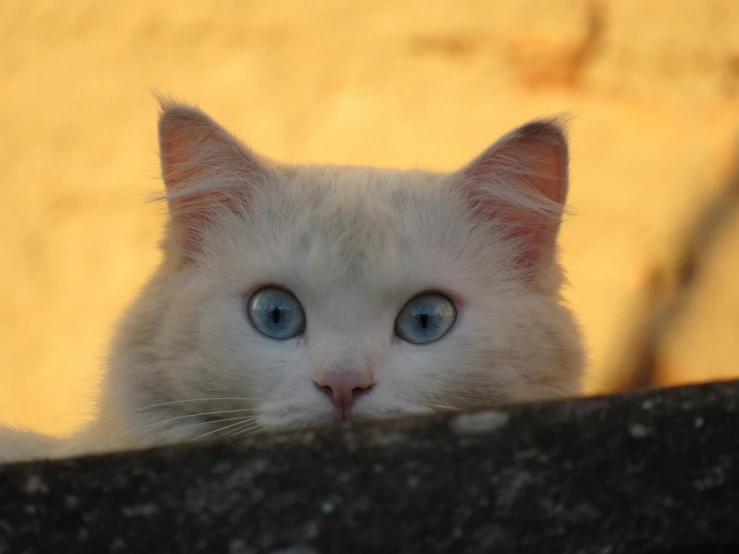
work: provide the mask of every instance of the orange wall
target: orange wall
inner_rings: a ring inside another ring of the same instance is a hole
[[[66,432],[86,418],[112,322],[156,262],[161,207],[144,203],[159,187],[155,137],[156,108],[150,87],[197,102],[263,153],[282,160],[451,168],[464,162],[508,129],[530,118],[566,110],[573,111],[571,217],[563,228],[563,253],[573,286],[567,295],[583,323],[591,349],[589,392],[617,389],[647,312],[674,289],[672,267],[702,206],[722,190],[734,165],[733,152],[739,109],[739,4],[734,0],[522,0],[517,2],[288,0],[208,3],[183,0],[104,2],[88,0],[5,0],[0,7],[0,160],[3,196],[0,218],[4,265],[0,303],[0,422],[17,422],[55,433]],[[660,383],[738,375],[739,299],[732,278],[737,272],[739,225],[733,224],[710,245],[711,260],[684,310],[659,347]]]

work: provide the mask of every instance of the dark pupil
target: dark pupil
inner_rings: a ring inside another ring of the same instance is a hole
[[[274,308],[271,313],[272,317],[273,323],[276,324],[279,322],[280,318],[281,310],[278,308]]]
[[[422,313],[420,315],[419,313],[421,327],[425,329],[428,327],[428,322],[429,318],[428,314]]]

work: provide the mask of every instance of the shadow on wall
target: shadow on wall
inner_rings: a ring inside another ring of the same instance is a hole
[[[737,148],[735,168],[724,187],[707,203],[672,259],[654,270],[651,276],[646,309],[639,316],[626,340],[621,359],[614,366],[618,369],[605,377],[609,381],[603,385],[610,391],[617,392],[701,380],[701,373],[727,379],[736,377],[739,366],[734,367],[735,358],[726,358],[724,354],[739,346],[739,215],[739,148]],[[692,359],[691,367],[674,367],[681,363],[685,364]]]

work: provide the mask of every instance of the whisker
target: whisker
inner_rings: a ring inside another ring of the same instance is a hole
[[[255,432],[264,429],[264,426],[260,424],[255,424],[252,422],[248,422],[248,424],[244,424],[243,426],[232,431],[225,435],[225,437],[234,437],[246,434],[253,431]]]
[[[247,418],[237,417],[235,418],[229,418],[217,421],[202,421],[177,428],[176,431],[181,431],[195,427],[206,425],[213,425],[218,424],[224,422],[233,421],[237,421],[237,423],[231,425],[237,425],[249,419]],[[177,442],[182,442],[196,440],[191,438],[189,439],[184,438],[182,439],[177,439]],[[218,427],[214,432],[222,428]],[[232,427],[230,425],[225,428]],[[141,444],[140,440],[137,444]]]
[[[237,421],[238,423],[249,422],[256,420],[256,416],[251,417],[240,417],[221,419],[217,421],[206,421],[198,423],[187,425],[179,428],[176,430],[182,430],[201,425],[206,424],[219,424],[224,422],[233,421]],[[233,425],[229,425],[227,428],[231,427]]]
[[[220,427],[191,439],[188,440],[191,442],[198,441],[214,433],[220,432],[233,427],[239,425],[243,423],[243,421],[239,421],[224,427]],[[223,422],[232,420],[226,419],[227,420],[222,420]],[[242,419],[240,418],[232,418],[235,419]]]
[[[459,411],[459,409],[445,404],[435,403],[431,403],[427,405],[433,409],[443,411]]]
[[[173,421],[190,418],[199,417],[207,415],[217,415],[253,411],[250,407],[249,409],[226,410],[200,413],[190,414],[183,415],[156,421],[147,424],[130,430],[110,439],[102,444],[102,446],[108,444],[112,441],[118,440],[126,437],[130,435],[139,433],[149,428],[170,423]]]
[[[251,425],[255,425],[253,421],[249,421],[247,422],[242,422],[241,425],[243,427],[238,427],[235,429],[224,435],[222,436],[225,437],[229,437],[233,436],[238,433],[245,427],[247,427]]]
[[[257,398],[243,397],[209,397],[211,398],[189,399],[167,402],[145,406],[132,411],[135,413],[158,407],[177,404],[192,402],[221,401],[247,401],[258,400]]]
[[[256,425],[242,430],[234,435],[233,434],[234,437],[241,436],[249,435],[250,434],[254,434],[265,430],[265,427],[260,425]]]
[[[185,419],[191,417],[199,417],[209,415],[234,414],[241,412],[252,412],[253,408],[243,408],[239,410],[221,410],[214,412],[199,412],[195,414],[188,414],[175,417],[171,417],[150,423],[149,423],[128,433],[142,431],[156,425],[160,425],[181,419]]]

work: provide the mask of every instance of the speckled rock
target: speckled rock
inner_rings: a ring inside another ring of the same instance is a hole
[[[739,381],[610,397],[515,407],[502,411],[443,416],[256,437],[248,440],[173,447],[140,452],[0,467],[0,553],[90,552],[147,552],[311,554],[370,552],[539,553],[638,553],[739,552],[739,435],[736,431]]]

